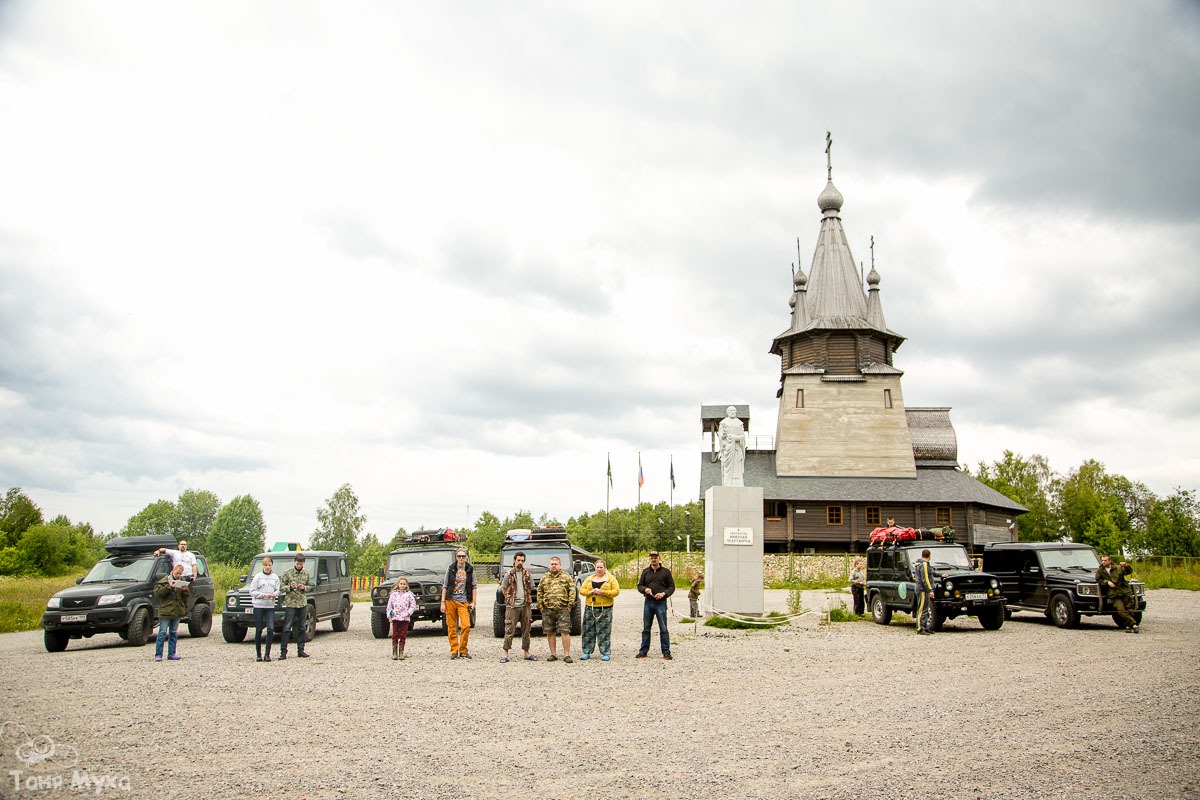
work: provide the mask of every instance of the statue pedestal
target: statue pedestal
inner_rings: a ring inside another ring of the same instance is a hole
[[[705,580],[704,603],[706,608],[748,614],[762,614],[764,610],[763,569],[763,489],[758,487],[713,486],[705,492]]]

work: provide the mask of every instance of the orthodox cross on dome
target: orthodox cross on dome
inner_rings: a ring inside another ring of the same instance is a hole
[[[825,150],[827,157],[827,180],[831,181],[831,176],[832,172],[831,165],[831,149],[832,143],[831,132],[827,131],[826,140],[827,144]]]
[[[874,271],[875,267],[875,259],[874,246],[875,244],[873,234],[870,238],[870,248],[872,268]]]

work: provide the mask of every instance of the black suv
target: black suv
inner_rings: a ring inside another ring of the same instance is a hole
[[[530,598],[532,621],[540,621],[541,615],[536,603],[537,588],[541,579],[549,570],[550,558],[557,556],[560,560],[560,568],[573,577],[578,586],[587,563],[590,567],[590,557],[583,551],[569,545],[565,526],[549,526],[531,529],[514,529],[507,532],[501,551],[501,564],[493,569],[495,576],[502,584],[504,577],[513,566],[514,554],[522,551],[526,556],[525,568],[529,570],[533,585],[534,596]],[[502,591],[498,584],[493,609],[493,633],[496,638],[504,637],[505,619],[505,605]],[[571,635],[580,635],[582,630],[582,600],[577,598],[571,620]]]
[[[454,554],[462,540],[452,529],[419,530],[407,536],[401,547],[390,552],[386,571],[381,571],[384,582],[372,590],[371,623],[374,638],[386,638],[390,633],[390,625],[385,615],[390,590],[399,576],[406,577],[417,604],[417,610],[412,619],[412,624],[421,619],[441,624],[444,633],[447,626],[440,609],[441,590],[447,569],[455,561]],[[475,626],[475,610],[471,610],[471,626]]]
[[[98,633],[116,633],[132,646],[142,646],[149,640],[158,616],[157,611],[160,601],[153,593],[153,585],[172,570],[172,559],[168,554],[156,555],[158,548],[174,549],[177,544],[172,536],[139,536],[112,538],[105,546],[108,556],[97,563],[75,586],[56,593],[48,602],[42,620],[45,649],[50,652],[64,652],[70,639],[89,638]],[[188,614],[184,620],[192,637],[206,637],[211,629],[214,595],[214,587],[205,558],[195,553],[198,574],[186,596]]]
[[[976,616],[986,630],[1000,629],[1005,619],[1005,603],[998,579],[990,574],[973,571],[971,558],[963,545],[955,543],[952,534],[938,541],[929,531],[917,531],[915,539],[889,539],[873,544],[867,551],[867,591],[868,604],[875,623],[888,625],[894,610],[916,616],[918,598],[913,569],[925,548],[931,551],[931,569],[935,576],[934,597],[931,611],[933,630],[941,630],[945,620],[963,616]]]
[[[303,551],[305,558],[305,569],[314,577],[314,585],[307,595],[306,641],[312,641],[318,621],[331,620],[334,631],[347,631],[349,624],[351,609],[351,582],[345,553],[338,551]],[[248,629],[254,627],[252,603],[247,584],[252,577],[261,572],[264,557],[272,557],[273,571],[280,575],[292,568],[296,551],[277,551],[260,554],[254,557],[248,574],[240,576],[241,588],[227,594],[222,615],[222,634],[225,642],[236,643],[244,641]],[[285,621],[282,603],[284,591],[276,601],[275,628],[281,632]]]
[[[1060,628],[1077,627],[1081,616],[1111,615],[1120,628],[1125,626],[1100,591],[1094,576],[1101,563],[1097,554],[1092,546],[1076,543],[1017,542],[987,544],[983,552],[983,568],[999,578],[1008,609],[1042,613]],[[1130,588],[1137,602],[1137,609],[1130,612],[1139,625],[1146,606],[1144,582],[1130,580]]]

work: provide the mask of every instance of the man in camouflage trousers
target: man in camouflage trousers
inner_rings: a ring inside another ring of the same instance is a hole
[[[296,638],[297,654],[301,659],[309,657],[305,651],[307,612],[307,593],[312,587],[312,576],[305,569],[305,556],[301,553],[297,553],[294,559],[293,567],[285,572],[280,579],[281,588],[284,593],[282,604],[285,614],[281,645],[280,660],[286,659],[290,632],[294,632]]]
[[[1132,616],[1130,609],[1136,610],[1137,602],[1128,583],[1128,577],[1132,572],[1132,566],[1125,561],[1114,567],[1110,556],[1106,555],[1101,558],[1101,564],[1095,576],[1102,594],[1109,601],[1120,620],[1126,633],[1140,633],[1136,619]]]
[[[564,663],[572,663],[570,652],[570,632],[573,609],[576,601],[576,586],[572,577],[561,570],[561,560],[555,555],[549,562],[550,571],[541,579],[537,589],[537,603],[541,614],[550,654],[546,660],[550,662],[558,660],[556,652],[556,632],[562,636]]]

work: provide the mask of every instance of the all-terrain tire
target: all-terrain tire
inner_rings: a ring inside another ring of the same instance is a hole
[[[145,605],[136,610],[129,625],[127,640],[129,645],[135,647],[141,647],[145,645],[149,639],[151,626],[149,609]]]
[[[870,607],[873,620],[878,624],[883,625],[888,625],[892,617],[892,609],[886,605],[880,592],[874,592],[870,598]]]
[[[331,622],[334,631],[341,632],[348,630],[350,620],[351,608],[351,604],[348,598],[342,598],[338,616],[333,618]]]
[[[981,625],[985,630],[999,630],[1002,626],[1007,616],[1005,612],[1006,608],[1002,606],[997,606],[989,608],[983,609],[978,613],[978,618]]]
[[[58,630],[44,630],[44,643],[45,649],[49,652],[63,652],[67,647],[69,640],[69,634],[64,631]]]
[[[222,614],[222,635],[225,642],[230,643],[239,643],[244,641],[247,634],[247,626],[236,622]]]
[[[389,622],[383,613],[372,612],[371,617],[371,628],[373,637],[377,639],[387,638],[389,634]]]
[[[1050,608],[1050,618],[1057,627],[1064,628],[1074,628],[1078,626],[1080,617],[1070,598],[1065,593],[1059,593],[1052,596]]]
[[[211,630],[212,618],[212,612],[210,607],[205,603],[197,603],[194,605],[188,620],[188,625],[189,635],[193,638],[203,638],[208,636]]]
[[[495,638],[502,638],[505,633],[505,608],[495,603],[493,609],[493,634]]]

